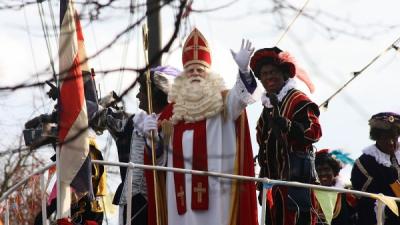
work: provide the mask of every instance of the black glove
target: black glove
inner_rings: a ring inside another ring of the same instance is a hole
[[[50,90],[47,93],[47,94],[49,97],[50,98],[54,100],[56,100],[58,97],[58,90],[57,86],[56,86],[50,82],[48,81],[45,82],[50,86]]]
[[[285,133],[288,132],[291,122],[287,118],[280,116],[276,116],[278,117],[274,117],[272,120],[276,127],[280,130]]]
[[[259,205],[262,206],[262,193],[264,192],[260,191],[259,192],[257,197]]]
[[[291,134],[292,135],[296,137],[304,137],[304,130],[305,130],[303,125],[301,123],[294,121],[292,121],[291,124],[290,132]]]
[[[274,93],[267,93],[266,96],[270,99],[270,103],[275,107],[277,107],[279,103],[279,101],[276,94]]]

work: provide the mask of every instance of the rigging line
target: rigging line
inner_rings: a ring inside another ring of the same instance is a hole
[[[172,56],[173,53],[178,50],[182,48],[183,46],[182,39],[191,31],[187,31],[192,29],[192,26],[189,19],[194,17],[187,16],[182,18],[182,30],[181,28],[178,32],[178,35],[183,38],[177,38],[176,42],[177,42],[176,46],[175,48],[171,48],[166,54],[165,52],[164,62],[168,62]],[[179,13],[179,8],[177,7],[172,7],[172,10],[175,15]],[[185,7],[188,7],[191,3],[193,1],[187,1]]]
[[[96,37],[96,33],[94,27],[93,22],[91,22],[89,27],[90,27],[92,35],[93,40],[94,42],[94,46],[97,52],[98,50],[98,42]],[[104,78],[101,83],[99,82],[97,83],[98,87],[94,87],[98,90],[98,98],[101,98],[102,94],[101,89],[101,85],[105,86],[104,85]],[[100,55],[98,55],[95,59],[97,62],[97,64],[100,68],[100,70],[105,70],[103,69],[102,58],[101,60],[102,56]],[[92,60],[94,60],[93,58]]]
[[[293,40],[299,47],[301,51],[303,56],[302,56],[305,61],[308,62],[319,79],[329,86],[333,89],[335,90],[340,84],[337,83],[323,72],[321,71],[319,67],[314,60],[309,56],[311,55],[304,46],[301,45],[300,40],[295,36],[297,35],[291,35],[291,40]],[[369,116],[366,109],[358,102],[350,95],[343,93],[345,100],[357,114],[363,118]]]
[[[399,47],[395,45],[400,41],[400,37],[397,39],[391,44],[383,51],[375,57],[365,66],[359,71],[353,72],[353,77],[350,79],[341,87],[329,97],[322,103],[319,106],[319,108],[323,107],[327,107],[329,103],[329,101],[339,93],[350,83],[357,77],[361,74],[370,66],[374,63],[383,55],[391,49],[393,48],[395,49]]]
[[[41,3],[38,2],[38,9],[40,17],[42,29],[43,31],[47,49],[49,57],[49,59],[53,74],[53,78],[57,85],[56,73],[54,65],[53,55],[51,50],[51,46],[48,33],[47,26],[47,25],[44,18],[44,11]]]
[[[35,57],[33,45],[31,36],[31,32],[30,30],[28,21],[26,13],[26,7],[23,7],[23,12],[25,24],[25,28],[28,36],[29,44],[31,50],[32,64],[33,62],[34,71],[37,81],[39,81],[39,75],[37,67],[37,63],[35,59]],[[44,108],[45,104],[43,94],[42,96],[41,94],[40,99],[42,103],[42,107]],[[21,0],[22,4],[24,0]]]
[[[52,26],[57,46],[59,46],[58,40],[59,40],[58,34],[58,30],[55,22],[55,18],[54,16],[52,4],[51,1],[53,0],[48,0],[49,9],[51,18]]]
[[[124,43],[124,46],[121,59],[121,68],[125,68],[127,59],[127,56],[129,44],[132,38],[130,36],[133,31],[133,29],[132,29],[127,32],[127,34],[126,39]],[[119,75],[118,80],[117,87],[117,91],[118,95],[120,95],[122,87],[123,80],[123,76],[126,70],[122,70]],[[131,6],[129,12],[130,15],[128,21],[128,26],[131,26],[133,23],[134,15],[133,17],[135,8],[133,2],[135,1],[133,0],[130,2]],[[108,133],[107,140],[107,144],[106,148],[107,150],[111,149],[112,145],[112,141],[113,139],[110,133]],[[112,151],[107,151],[107,156],[109,159],[109,153]]]
[[[134,28],[134,27],[139,25],[141,23],[146,19],[146,16],[143,16],[138,20],[131,26],[125,28],[121,31],[108,43],[102,47],[99,52],[97,52],[87,58],[89,59],[93,58],[99,55],[104,51],[110,48],[116,44],[121,37],[129,30]],[[156,10],[160,10],[165,6],[170,4],[170,2],[163,2],[162,5],[154,9],[149,13],[151,13]],[[168,46],[164,46],[169,48],[171,44],[169,43],[168,42]],[[164,52],[160,52],[159,55],[156,56],[158,57]],[[151,60],[154,61],[154,59]],[[165,52],[165,49],[164,50]]]
[[[127,32],[127,34],[126,39],[124,43],[121,60],[121,68],[125,68],[127,60],[127,57],[129,45],[132,38],[129,36],[133,33],[133,29],[132,29]],[[117,88],[117,93],[120,94],[122,88],[123,78],[125,71],[126,70],[122,70],[120,74],[119,73]],[[131,7],[131,10],[129,14],[128,25],[129,26],[131,26],[133,24],[134,14],[134,7]]]
[[[171,36],[167,41],[167,42],[162,48],[151,60],[151,61],[150,65],[157,57],[161,57],[164,53],[169,51],[173,43],[177,38],[181,25],[181,20],[184,9],[184,8],[186,1],[184,0],[185,1],[181,1],[179,9],[180,7],[179,13],[175,16],[174,30]],[[131,89],[133,89],[136,85],[138,81],[138,78],[136,78],[133,83],[126,88],[117,99],[116,99],[107,105],[111,105],[116,102],[120,102],[123,97],[129,93]],[[126,29],[125,30],[121,32],[114,38],[114,42],[120,38],[122,36]],[[137,69],[130,69],[141,72],[147,69],[148,65],[146,67]],[[105,46],[102,50],[104,50],[108,48],[114,44],[110,43]],[[109,70],[107,71],[102,72],[105,73],[109,73],[114,71],[115,72],[114,70]],[[140,20],[135,23],[135,25],[140,24],[138,23],[142,21],[142,17]],[[167,3],[162,5],[159,9],[170,3]],[[94,57],[101,53],[95,53]],[[126,28],[129,29],[130,27]],[[0,89],[1,91],[1,86]]]
[[[142,12],[139,10],[137,10],[136,20],[138,20],[147,13],[145,12],[147,8],[146,9],[145,7],[144,12]],[[135,33],[135,37],[138,41],[139,44],[139,41],[142,37],[141,29],[140,31],[138,28],[138,32]],[[142,54],[141,48],[140,50],[139,47],[136,47],[136,55],[138,56]],[[136,64],[139,65],[141,57],[136,57]],[[142,0],[142,4],[145,5],[146,5],[146,0],[144,1]],[[139,4],[140,0],[137,0],[138,4]],[[139,24],[137,25],[143,25],[141,24],[143,23]],[[161,11],[161,8],[160,9]]]
[[[94,45],[97,52],[99,48],[98,47],[98,42],[96,37],[96,33],[94,29],[94,25],[91,25],[90,27],[92,34],[93,37],[92,37],[94,41]],[[103,56],[99,55],[97,58],[96,56],[96,60],[98,60],[98,64],[100,68],[100,70],[104,70],[103,67],[102,61],[101,58]],[[91,24],[93,24],[92,22]]]
[[[103,150],[104,150],[104,157],[105,159],[109,159],[110,157],[110,153],[109,149],[111,148],[112,142],[112,138],[110,133],[108,133],[108,135],[106,139],[106,144]],[[98,42],[96,37],[96,33],[94,28],[94,24],[92,21],[88,27],[90,27],[91,32],[94,43],[94,46],[97,53],[98,51]],[[97,63],[100,68],[100,70],[104,70],[101,58],[102,58],[102,56],[101,54],[94,58],[97,60]],[[100,83],[98,83],[99,98],[101,98],[102,92],[101,94]],[[102,86],[105,86],[105,83],[103,78],[102,82]]]
[[[298,12],[297,14],[291,22],[286,28],[276,43],[275,46],[277,46],[286,35],[294,23],[299,17],[303,12],[305,8],[308,4],[310,0],[306,0],[302,7]]]
[[[231,1],[226,3],[219,6],[214,7],[216,8],[211,8],[199,10],[191,9],[192,12],[200,13],[204,13],[216,11],[227,8],[233,5],[238,2],[240,1],[238,0],[233,0]],[[188,5],[190,5],[192,1],[188,1]],[[206,6],[208,5],[206,4],[205,4]]]

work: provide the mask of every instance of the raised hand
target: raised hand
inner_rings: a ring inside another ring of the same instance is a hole
[[[242,42],[240,50],[238,52],[234,52],[231,48],[231,53],[241,72],[244,73],[248,73],[249,71],[249,65],[250,59],[255,49],[256,48],[252,47],[252,43],[248,40],[244,39],[242,39]]]

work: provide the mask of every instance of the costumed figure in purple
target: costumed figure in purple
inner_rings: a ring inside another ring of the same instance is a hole
[[[373,115],[369,121],[370,129],[370,137],[375,143],[362,150],[362,155],[356,161],[351,174],[351,180],[353,189],[372,193],[381,193],[388,196],[400,197],[400,152],[398,140],[400,133],[400,115],[390,112],[384,112]],[[377,225],[379,220],[383,225],[396,225],[400,224],[400,217],[397,216],[386,206],[382,217],[377,214],[378,208],[377,199],[362,197],[359,200],[356,208],[358,215],[357,225]]]

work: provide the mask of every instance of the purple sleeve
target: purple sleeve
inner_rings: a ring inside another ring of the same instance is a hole
[[[257,87],[257,83],[252,72],[251,72],[248,74],[243,73],[239,70],[240,79],[241,79],[246,88],[248,92],[252,94],[255,90]]]

